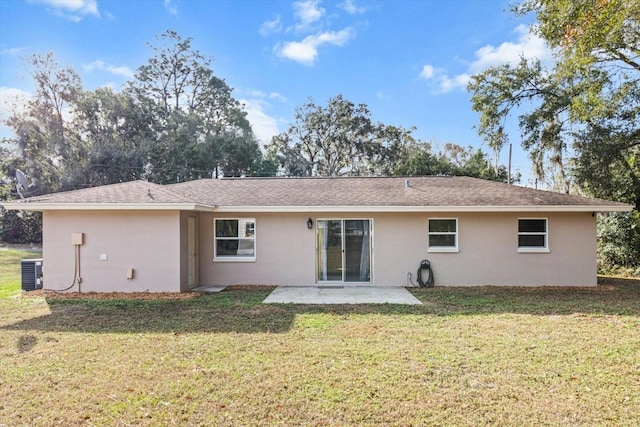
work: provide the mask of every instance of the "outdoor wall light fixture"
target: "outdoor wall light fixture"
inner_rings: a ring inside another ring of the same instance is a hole
[[[307,224],[307,228],[310,230],[312,229],[313,225],[313,220],[309,217],[306,223]]]

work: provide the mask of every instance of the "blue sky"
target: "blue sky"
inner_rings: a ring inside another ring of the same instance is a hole
[[[295,109],[310,98],[324,106],[329,98],[341,94],[351,102],[367,104],[374,120],[393,125],[417,128],[413,135],[441,147],[448,142],[490,150],[475,133],[478,115],[473,111],[465,87],[470,75],[500,63],[517,61],[520,55],[549,59],[550,53],[543,42],[528,32],[534,18],[516,16],[508,10],[512,0],[301,0],[297,1],[241,0],[1,0],[0,6],[0,113],[5,119],[10,103],[33,92],[27,68],[21,59],[34,53],[54,52],[60,65],[70,66],[80,74],[85,90],[109,85],[116,90],[153,54],[147,43],[168,29],[176,30],[183,38],[193,37],[192,47],[213,59],[213,71],[234,89],[234,96],[245,104],[255,133],[264,142],[288,127]],[[511,136],[514,147],[513,167],[523,174],[525,186],[531,178],[529,162],[519,146],[519,134],[516,129]],[[507,164],[507,150],[503,151],[500,162]],[[0,134],[8,135],[5,127]]]

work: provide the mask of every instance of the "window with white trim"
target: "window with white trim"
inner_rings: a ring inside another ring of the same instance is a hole
[[[548,252],[548,220],[545,218],[524,218],[522,219],[518,219],[518,252]]]
[[[255,237],[256,233],[256,222],[254,218],[221,218],[214,220],[214,260],[243,261],[255,261],[256,255]]]
[[[458,222],[457,218],[430,218],[428,221],[428,247],[429,252],[458,252]]]

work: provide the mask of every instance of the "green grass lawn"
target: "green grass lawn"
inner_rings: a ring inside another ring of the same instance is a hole
[[[170,300],[73,298],[47,295],[20,296],[18,260],[34,254],[0,253],[0,426],[105,425],[111,426],[204,425],[412,426],[435,425],[638,425],[640,417],[640,282],[607,278],[599,288],[575,289],[436,288],[411,290],[425,304],[421,306],[376,305],[338,306],[261,305],[269,290],[232,290],[210,295]]]

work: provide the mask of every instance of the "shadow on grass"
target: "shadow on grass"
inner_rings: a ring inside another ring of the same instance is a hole
[[[453,316],[508,314],[549,315],[568,315],[578,313],[586,315],[603,316],[609,315],[640,316],[640,280],[631,280],[604,278],[596,288],[516,288],[494,287],[468,288],[412,288],[411,292],[425,304],[420,306],[386,304],[376,305],[323,305],[261,304],[270,291],[262,290],[235,290],[183,300],[142,300],[120,299],[115,300],[51,298],[46,300],[51,314],[19,321],[1,328],[6,330],[83,332],[88,333],[205,333],[284,333],[291,329],[297,315],[319,313],[341,315],[367,315],[371,314],[392,315]]]

